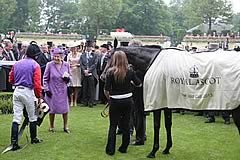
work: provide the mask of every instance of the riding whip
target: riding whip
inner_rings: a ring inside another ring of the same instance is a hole
[[[109,105],[110,107],[109,103],[107,103],[104,108],[102,112],[101,111],[101,115],[104,119],[105,118],[109,116]]]

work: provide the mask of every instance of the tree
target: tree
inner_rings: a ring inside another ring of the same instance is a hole
[[[228,23],[231,21],[232,17],[232,5],[229,1],[225,0],[185,0],[184,3],[184,13],[187,18],[187,24],[192,27],[194,27],[190,25],[196,25],[196,22],[200,23],[199,22],[208,24],[209,28],[209,33],[211,30],[212,24],[217,22]]]
[[[41,1],[37,0],[28,0],[28,17],[26,21],[26,25],[24,26],[24,30],[28,32],[38,32],[42,29],[40,27],[41,14],[42,6],[43,8]]]
[[[59,24],[59,19],[61,11],[60,9],[64,4],[65,0],[42,0],[43,4],[43,15],[42,15],[44,22],[44,31],[57,32],[59,32],[60,29]]]
[[[240,32],[240,13],[238,13],[233,16],[233,21],[234,29],[232,29],[236,32]]]
[[[0,3],[0,16],[1,14],[0,19],[0,32],[5,33],[10,27],[10,22],[12,21],[11,17],[14,12],[15,12],[16,8],[16,0],[1,0]]]
[[[26,26],[26,24],[28,17],[28,0],[16,0],[17,4],[16,2],[16,9],[12,16],[11,23],[10,21],[10,26],[14,28],[18,31],[18,30],[22,31],[24,30],[24,26]]]
[[[59,20],[59,27],[61,32],[64,33],[75,32],[80,33],[80,29],[82,18],[80,15],[79,8],[79,2],[77,1],[68,1],[64,3],[65,4],[61,6],[60,11],[61,9]]]
[[[186,28],[187,28],[184,22],[185,20],[185,18],[183,10],[183,1],[185,0],[172,0],[170,3],[169,10],[171,14],[171,33],[170,38],[171,36],[172,44],[173,46],[177,46],[177,44],[181,43],[182,40],[186,33]]]
[[[170,30],[168,29],[170,28],[169,24],[170,16],[166,6],[163,2],[162,0],[150,0],[146,1],[132,0],[123,0],[123,6],[119,16],[117,20],[117,27],[126,28],[126,30],[134,34],[156,35],[163,34],[168,34]]]
[[[100,29],[104,29],[111,30],[113,25],[114,25],[121,9],[121,0],[81,0],[80,3],[80,8],[82,20],[82,25],[81,27],[82,31],[88,35],[92,38],[96,38],[99,34]]]

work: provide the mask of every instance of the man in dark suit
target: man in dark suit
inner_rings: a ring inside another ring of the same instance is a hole
[[[80,64],[82,76],[82,84],[83,98],[83,102],[86,107],[87,105],[92,108],[95,97],[95,89],[98,79],[97,70],[96,70],[98,59],[97,55],[93,52],[93,45],[92,41],[87,41],[86,44],[86,48],[80,58]]]
[[[2,60],[9,61],[16,61],[16,60],[13,53],[12,48],[13,50],[13,45],[11,41],[7,39],[8,40],[4,40],[3,45],[4,43],[4,48],[2,54]],[[6,83],[6,90],[4,91],[12,92],[13,90],[12,86],[8,81],[8,76],[11,69],[11,66],[4,66],[4,68],[6,75],[5,79]]]
[[[5,60],[10,61],[16,61],[16,60],[13,53],[12,48],[13,50],[13,46],[12,42],[8,41],[5,41],[4,44],[5,46],[2,54],[5,59]]]
[[[98,59],[97,71],[99,78],[100,76],[103,72],[107,64],[109,59],[110,59],[110,56],[108,52],[108,45],[106,44],[104,44],[100,46],[101,48],[100,47],[101,54]],[[99,82],[99,97],[100,103],[105,104],[107,103],[107,99],[104,93],[104,84],[105,84],[103,80],[100,79]]]

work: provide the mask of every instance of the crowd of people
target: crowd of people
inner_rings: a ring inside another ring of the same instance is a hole
[[[73,43],[68,45],[50,46],[46,44],[39,45],[34,41],[30,42],[23,42],[14,44],[11,40],[7,39],[0,44],[0,61],[11,61],[16,63],[1,66],[1,82],[0,91],[14,91],[13,97],[14,97],[13,103],[14,115],[12,126],[11,144],[13,144],[13,150],[19,149],[18,140],[18,127],[21,123],[22,116],[24,109],[26,109],[30,124],[32,143],[39,143],[43,141],[37,138],[36,123],[36,119],[37,115],[35,111],[35,107],[33,97],[43,98],[50,108],[49,115],[49,132],[55,132],[55,128],[54,124],[55,114],[62,114],[63,118],[63,132],[70,133],[68,126],[68,114],[70,106],[77,106],[77,103],[82,103],[82,106],[86,106],[93,108],[96,103],[106,104],[109,103],[111,107],[109,112],[110,122],[108,140],[106,150],[106,154],[113,155],[115,151],[116,132],[117,126],[123,134],[123,140],[122,145],[119,149],[120,152],[125,153],[130,141],[130,126],[134,126],[134,120],[129,121],[133,114],[132,110],[133,102],[132,95],[133,88],[131,82],[132,79],[138,86],[142,83],[136,76],[134,71],[128,67],[127,59],[124,52],[116,53],[117,58],[113,58],[113,62],[109,62],[112,45],[110,41],[98,47],[93,41],[87,41],[85,45]],[[112,79],[107,72],[106,83],[109,85],[105,85],[105,80],[101,79],[100,77],[108,63],[112,63],[110,68],[112,75]],[[141,139],[134,145],[143,145],[144,141]],[[69,93],[69,88],[74,91]],[[38,99],[38,103],[42,102]],[[8,80],[10,74],[10,81]],[[23,94],[24,91],[27,95]],[[31,67],[35,69],[33,71]],[[140,126],[137,127],[144,128]]]
[[[63,120],[63,131],[69,134],[70,130],[68,127],[68,117],[69,107],[76,106],[80,103],[84,106],[91,108],[98,103],[105,104],[110,103],[109,116],[110,122],[106,150],[107,155],[112,155],[115,153],[116,137],[116,133],[122,133],[122,143],[118,150],[122,153],[126,153],[130,140],[130,135],[135,128],[136,134],[136,138],[132,144],[135,145],[144,145],[146,138],[146,113],[144,112],[143,95],[143,89],[142,85],[144,78],[143,73],[134,70],[129,66],[127,58],[124,52],[119,51],[114,53],[111,59],[112,45],[110,41],[98,47],[94,41],[88,41],[84,44],[73,43],[68,45],[63,44],[58,46],[44,44],[40,45],[33,41],[29,43],[25,42],[14,44],[9,40],[4,40],[0,45],[0,61],[18,61],[12,66],[4,66],[0,67],[0,91],[14,91],[13,97],[14,119],[13,117],[11,143],[14,145],[13,150],[19,149],[17,135],[18,131],[18,127],[21,122],[21,118],[24,107],[26,108],[30,123],[31,143],[39,143],[43,141],[37,138],[36,127],[36,119],[35,108],[33,102],[34,93],[37,98],[43,98],[50,107],[49,116],[49,132],[55,132],[54,119],[55,121],[55,114],[62,114]],[[133,40],[127,45],[132,46],[142,46],[142,42]],[[110,68],[106,72],[106,80],[100,78],[106,67]],[[210,123],[215,121],[214,114],[209,114],[208,121]],[[229,125],[230,121],[229,116],[225,123]],[[7,81],[10,74],[10,82]],[[68,92],[71,88],[72,92]],[[23,92],[27,93],[24,96]],[[27,97],[31,95],[30,99]]]

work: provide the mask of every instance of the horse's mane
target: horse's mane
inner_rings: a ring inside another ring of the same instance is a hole
[[[164,48],[164,50],[172,49],[182,51],[187,51],[184,49],[173,47],[166,47],[168,48]]]
[[[151,48],[162,49],[162,47],[158,45],[145,45],[141,47]]]

